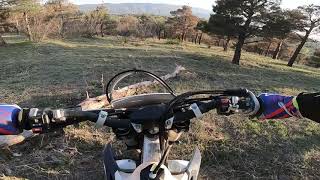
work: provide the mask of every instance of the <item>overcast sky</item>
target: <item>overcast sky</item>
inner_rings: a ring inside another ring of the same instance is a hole
[[[167,4],[184,5],[188,5],[194,7],[198,7],[206,9],[211,10],[212,4],[213,4],[215,0],[69,0],[72,2],[76,4],[99,4],[103,2],[106,3],[160,3]],[[282,0],[282,7],[285,8],[291,8],[289,9],[295,8],[302,5],[309,4],[315,4],[320,5],[320,0]]]

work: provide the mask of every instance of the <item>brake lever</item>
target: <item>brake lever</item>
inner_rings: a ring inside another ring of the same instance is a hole
[[[230,105],[231,103],[229,98],[225,97],[224,98],[220,98],[219,100],[219,104],[217,108],[217,112],[220,116],[221,115],[229,116],[233,114],[235,113],[232,111],[231,112]]]
[[[226,115],[228,116],[237,113],[242,113],[250,116],[251,117],[257,114],[257,113],[260,109],[260,104],[258,100],[254,94],[252,92],[245,89],[243,89],[242,92],[243,94],[245,90],[246,92],[246,94],[242,96],[238,97],[239,96],[234,96],[222,98],[220,100],[219,108],[217,108],[217,110],[218,114],[222,115]]]

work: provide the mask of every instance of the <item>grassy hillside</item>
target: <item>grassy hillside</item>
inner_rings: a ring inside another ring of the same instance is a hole
[[[15,103],[25,107],[62,107],[76,104],[85,98],[85,91],[88,90],[91,96],[101,94],[100,80],[103,73],[105,81],[117,72],[128,69],[136,68],[149,70],[162,76],[174,70],[176,64],[182,65],[188,70],[168,83],[178,92],[197,90],[246,87],[256,93],[265,92],[276,92],[295,95],[302,91],[320,91],[320,73],[319,69],[300,66],[289,68],[285,66],[285,62],[277,61],[252,54],[244,53],[241,66],[231,65],[230,60],[233,54],[231,50],[226,54],[220,47],[209,47],[190,44],[179,44],[172,41],[158,41],[150,39],[143,41],[130,40],[127,44],[122,38],[86,39],[78,39],[59,41],[57,40],[34,44],[18,41],[12,37],[8,37],[9,45],[0,49],[0,102]],[[194,146],[199,146],[203,156],[201,175],[202,179],[232,179],[236,178],[249,179],[299,179],[306,178],[315,179],[320,176],[320,126],[307,120],[290,119],[285,121],[258,122],[239,115],[228,117],[221,117],[212,112],[192,124],[191,131],[183,136],[181,144],[174,148],[171,154],[171,158],[190,158]],[[20,145],[15,146],[10,150],[16,154],[0,153],[0,174],[4,178],[14,177],[19,178],[42,179],[103,179],[103,169],[101,152],[105,143],[116,140],[109,129],[95,130],[90,123],[83,123],[76,127],[69,127],[60,132],[35,137]],[[117,149],[116,154],[122,154],[121,149]]]

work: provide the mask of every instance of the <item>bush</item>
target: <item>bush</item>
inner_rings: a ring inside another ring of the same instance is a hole
[[[164,43],[166,44],[175,45],[180,45],[181,43],[181,42],[177,40],[174,40],[170,39],[172,40],[168,40]]]
[[[320,57],[320,49],[316,49],[314,53],[314,56],[316,56]]]
[[[138,24],[139,22],[137,18],[133,16],[125,16],[121,18],[119,24],[118,22],[117,30],[120,36],[133,36],[137,35],[138,32],[137,31]]]
[[[306,65],[311,66],[316,68],[320,68],[320,57],[318,56],[312,56],[308,58]]]

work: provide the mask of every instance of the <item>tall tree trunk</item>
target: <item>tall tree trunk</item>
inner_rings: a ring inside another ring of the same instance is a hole
[[[221,38],[219,36],[219,39],[217,43],[217,46],[220,47]]]
[[[271,44],[272,46],[272,41],[270,41],[268,45],[267,50],[265,52],[265,56],[268,56],[270,50]]]
[[[93,35],[98,36],[100,32],[100,28],[99,25],[101,24],[96,23],[94,27],[94,30],[95,34]]]
[[[281,40],[278,44],[276,50],[274,51],[272,59],[273,58],[274,59],[278,59],[283,43],[283,40]]]
[[[59,34],[61,38],[64,38],[63,32],[64,28],[64,18],[62,15],[60,18],[60,25]]]
[[[244,35],[243,33],[239,35],[237,45],[236,43],[236,47],[234,55],[232,62],[233,64],[240,65],[240,61],[242,49],[243,46],[246,38],[245,37],[245,33]]]
[[[228,49],[229,43],[231,39],[228,35],[227,39],[224,44],[223,48],[225,52],[229,50]]]
[[[202,39],[203,33],[201,33],[198,40],[199,45],[201,45],[201,41]]]
[[[186,38],[187,33],[185,31],[183,34],[183,41],[184,41],[188,40]]]
[[[26,12],[24,12],[24,18],[26,25],[27,31],[27,35],[29,39],[29,41],[33,41],[34,40],[33,37],[31,30],[28,16]]]
[[[158,32],[158,39],[161,40],[161,31],[163,30],[159,29]]]
[[[194,43],[197,44],[198,37],[198,33],[197,32],[194,40]]]
[[[104,37],[103,26],[105,24],[101,23],[100,28],[101,37]]]
[[[16,30],[18,35],[20,35],[20,31],[19,28],[20,24],[19,26],[19,20],[16,18],[18,17],[15,18],[16,24]]]
[[[306,34],[299,45],[295,51],[293,55],[290,59],[287,65],[287,66],[292,67],[300,52],[307,41],[309,37],[309,36],[312,31],[314,27],[312,25],[309,30],[306,33]]]
[[[250,26],[252,19],[254,13],[252,12],[251,12],[248,17],[248,18],[245,23],[243,27],[241,27],[240,32],[238,38],[238,42],[237,42],[235,51],[234,56],[232,62],[233,64],[240,65],[241,52],[248,32],[248,30]]]
[[[0,35],[0,46],[2,46],[6,44],[6,43],[1,34]]]

